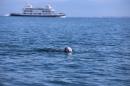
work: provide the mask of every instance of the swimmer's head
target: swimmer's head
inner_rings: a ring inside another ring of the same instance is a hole
[[[66,47],[64,50],[64,52],[68,53],[72,53],[72,49],[70,47]]]

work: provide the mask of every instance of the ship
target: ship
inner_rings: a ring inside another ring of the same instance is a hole
[[[46,6],[42,8],[33,8],[32,5],[31,5],[27,3],[26,4],[26,5],[23,9],[23,13],[12,13],[8,16],[23,16],[36,17],[65,17],[67,16],[63,13],[55,13],[54,9],[49,5],[51,4],[49,4]]]

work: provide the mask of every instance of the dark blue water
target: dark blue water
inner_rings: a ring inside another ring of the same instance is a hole
[[[0,17],[0,86],[130,86],[130,18],[53,18],[31,17]],[[57,49],[64,50],[65,46],[70,46],[73,50],[72,54],[61,52],[44,52],[48,49],[53,50]]]

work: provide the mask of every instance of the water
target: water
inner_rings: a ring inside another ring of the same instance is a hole
[[[0,86],[130,86],[130,18],[53,18],[31,17],[0,17]],[[44,52],[49,49],[52,50],[58,49],[63,50],[66,46],[70,46],[73,50],[73,54],[69,54],[62,52]]]

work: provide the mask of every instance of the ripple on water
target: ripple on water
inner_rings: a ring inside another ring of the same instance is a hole
[[[63,19],[59,18],[54,18],[24,17],[26,18],[20,17],[0,17],[0,29],[0,85],[3,86],[51,86],[110,86],[129,86],[130,64],[130,42],[129,36],[130,29],[129,18],[67,18]],[[65,46],[70,46],[74,51],[70,54],[62,52],[49,52],[47,51],[60,50],[64,50]]]

